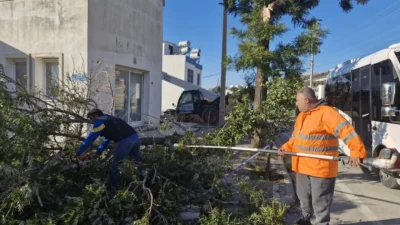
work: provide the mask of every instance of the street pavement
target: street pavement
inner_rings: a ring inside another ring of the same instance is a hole
[[[400,190],[389,189],[381,184],[377,175],[367,175],[362,172],[360,168],[351,168],[347,166],[340,165],[339,174],[336,184],[335,194],[331,212],[332,224],[367,225],[400,225]]]
[[[400,225],[400,190],[391,189],[387,188],[381,184],[377,175],[364,174],[360,168],[355,168],[340,164],[338,177],[336,182],[334,199],[332,204],[331,215],[331,225],[341,224],[356,225]],[[290,138],[291,131],[279,135],[275,141],[276,146],[280,146]],[[299,217],[299,210],[294,209],[290,214],[287,220],[288,224],[292,224],[295,219]],[[290,165],[291,157],[285,157],[285,161]]]
[[[334,198],[331,210],[331,221],[330,225],[337,225],[341,224],[354,225],[400,225],[400,190],[392,189],[387,188],[381,184],[377,175],[368,175],[363,173],[360,168],[349,167],[348,164],[344,166],[340,164],[339,169],[339,174],[336,182]],[[288,214],[286,220],[286,225],[292,225],[300,216],[300,210],[297,206],[288,211]],[[290,163],[290,156],[285,159],[286,163]],[[295,174],[290,172],[292,179],[295,179]]]

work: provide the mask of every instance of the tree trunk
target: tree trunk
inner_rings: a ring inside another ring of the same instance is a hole
[[[267,87],[265,83],[268,79],[268,75],[263,73],[262,68],[258,67],[257,70],[256,85],[255,89],[254,104],[254,109],[258,109],[263,101],[267,99]],[[265,144],[264,139],[263,137],[265,132],[261,129],[257,129],[253,136],[253,138],[251,142],[251,147],[256,148],[263,148]],[[268,43],[265,47],[267,52],[269,49],[269,44]]]
[[[265,81],[268,77],[262,72],[262,68],[258,67],[257,69],[256,78],[255,90],[254,103],[254,109],[258,109],[260,106],[262,102],[266,97],[266,92]],[[256,148],[262,148],[264,144],[263,138],[263,134],[262,130],[258,129],[254,134],[251,143],[251,147]]]
[[[263,71],[264,66],[258,66],[256,76],[255,92],[254,101],[254,109],[259,108],[261,104],[267,97],[267,88],[265,83],[268,79],[268,74],[266,74],[266,71]],[[263,148],[265,144],[263,138],[264,134],[263,130],[259,129],[254,133],[251,143],[251,147],[256,148]],[[272,13],[278,1],[276,1],[267,6],[264,6],[261,13],[262,17],[262,23],[269,23],[271,20]],[[269,51],[270,40],[262,40],[262,44],[265,50],[265,51]],[[269,62],[265,62],[269,66]]]

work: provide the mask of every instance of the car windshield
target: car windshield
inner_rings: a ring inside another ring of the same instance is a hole
[[[400,52],[397,52],[395,53],[400,64]]]

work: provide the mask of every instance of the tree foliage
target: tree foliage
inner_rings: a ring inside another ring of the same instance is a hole
[[[239,40],[239,53],[228,60],[237,71],[244,70],[244,71],[256,69],[256,80],[254,100],[254,108],[260,108],[267,96],[266,82],[272,77],[283,76],[283,77],[294,76],[299,76],[303,71],[303,66],[300,57],[310,54],[317,54],[323,38],[328,34],[327,30],[321,27],[318,19],[310,15],[311,10],[318,6],[320,2],[319,0],[226,0],[225,2],[229,12],[235,16],[239,16],[244,28],[240,29],[233,28],[231,33]],[[290,43],[278,43],[277,46],[271,46],[271,42],[283,35],[288,31],[288,24],[285,24],[283,20],[284,16],[290,18],[291,22],[295,27],[305,30]],[[346,13],[351,10],[355,3],[364,4],[369,0],[340,0],[339,4]],[[254,136],[252,146],[262,147],[263,143],[257,133],[263,136],[262,132],[259,129]]]
[[[269,87],[268,92],[269,98],[265,101],[263,101],[260,107],[252,109],[250,106],[251,101],[248,95],[241,96],[243,102],[236,102],[230,112],[229,115],[227,124],[222,128],[217,131],[214,135],[213,143],[217,145],[230,146],[237,144],[244,138],[247,137],[255,132],[261,132],[255,134],[259,135],[264,143],[272,143],[279,132],[287,130],[293,120],[295,105],[295,95],[298,89],[303,86],[303,81],[298,77],[291,77],[285,78],[279,77],[275,77],[266,83]]]
[[[109,170],[112,159],[112,154],[105,154],[98,160],[90,161],[87,167],[81,168],[74,163],[73,156],[87,128],[86,111],[94,107],[99,107],[97,102],[87,90],[97,91],[92,82],[78,83],[66,80],[67,85],[60,89],[58,98],[50,99],[39,92],[29,92],[12,79],[2,75],[0,91],[0,116],[2,120],[0,124],[0,186],[0,224],[27,224],[31,225],[58,224],[180,224],[179,214],[186,205],[210,206],[213,210],[204,210],[201,220],[203,224],[211,223],[216,224],[218,212],[223,210],[222,203],[229,200],[233,195],[231,185],[222,179],[226,173],[232,169],[232,151],[177,148],[170,154],[166,147],[155,145],[141,147],[142,163],[137,167],[128,159],[120,164],[121,177],[118,191],[114,193],[109,191]],[[234,219],[248,225],[249,217],[259,220],[267,213],[274,215],[271,220],[279,221],[275,224],[283,224],[281,211],[285,208],[272,205],[262,196],[251,193],[263,193],[259,190],[245,189],[243,203],[247,205],[252,205],[250,213]],[[200,140],[188,131],[179,143],[188,144],[209,143],[213,144],[222,143],[218,134],[211,134]],[[254,205],[260,206],[259,210],[255,209]]]

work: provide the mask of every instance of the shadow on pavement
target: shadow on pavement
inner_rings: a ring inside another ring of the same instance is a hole
[[[340,172],[339,171],[338,177],[338,181],[336,182],[347,183],[351,183],[353,184],[358,183],[362,183],[375,184],[380,183],[379,176],[374,174],[353,173]]]
[[[334,195],[334,198],[331,207],[331,214],[334,215],[339,215],[346,212],[347,211],[354,208],[357,208],[357,205],[347,199],[343,198],[342,197],[338,195]]]
[[[388,220],[371,221],[366,221],[354,222],[344,223],[342,224],[353,225],[374,225],[377,223],[375,222],[380,222],[381,224],[388,225],[399,225],[400,223],[400,219],[386,219]]]

